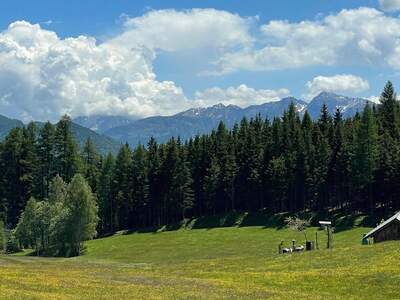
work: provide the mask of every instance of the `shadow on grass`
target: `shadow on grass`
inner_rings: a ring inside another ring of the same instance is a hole
[[[274,214],[266,211],[254,212],[235,211],[229,213],[183,220],[183,221],[177,223],[161,226],[141,228],[135,228],[121,232],[124,235],[138,233],[155,233],[169,231],[173,231],[181,229],[205,229],[210,230],[215,228],[234,227],[243,227],[258,226],[266,228],[274,228],[281,229],[285,227],[285,220],[291,213],[284,213]],[[114,234],[109,234],[106,236],[111,236]]]
[[[238,211],[211,216],[188,219],[176,223],[160,226],[140,228],[135,228],[117,233],[125,235],[137,233],[156,233],[168,231],[173,231],[181,229],[205,229],[210,230],[215,228],[232,227],[246,227],[257,226],[265,228],[270,228],[283,229],[286,225],[285,219],[294,214],[287,212],[275,214],[266,210],[256,212],[248,212]],[[311,221],[311,226],[318,227],[320,220],[328,220],[332,222],[336,232],[342,232],[360,226],[371,227],[375,226],[377,218],[373,218],[361,213],[354,213],[350,214],[338,211],[329,211],[318,213],[314,213],[306,211],[295,214],[303,219],[307,219]],[[111,236],[115,234],[108,234],[100,237]]]

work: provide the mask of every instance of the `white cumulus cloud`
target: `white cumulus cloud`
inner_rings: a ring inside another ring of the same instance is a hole
[[[22,21],[11,24],[6,30],[0,33],[0,111],[7,112],[8,115],[26,120],[34,119],[39,120],[55,120],[62,114],[67,113],[73,116],[81,115],[102,114],[145,116],[157,114],[168,114],[177,112],[179,107],[187,107],[188,101],[180,88],[170,81],[157,81],[156,76],[152,70],[153,53],[140,48],[118,47],[111,43],[97,44],[94,38],[83,36],[72,38],[61,39],[53,32],[42,29],[39,25],[35,25]]]
[[[262,104],[267,102],[276,101],[288,96],[290,96],[290,91],[285,88],[275,90],[263,89],[255,89],[251,88],[244,84],[234,87],[229,87],[226,89],[222,89],[218,87],[210,88],[195,94],[195,103],[199,106],[209,106],[218,103],[222,103],[226,105],[232,104],[244,107],[255,104]]]
[[[392,11],[396,11],[400,10],[400,1],[398,0],[379,0],[379,3],[382,10],[392,12]]]
[[[262,37],[258,41],[265,46],[257,47],[244,47],[237,51],[228,51],[218,60],[217,65],[221,74],[240,70],[250,70],[257,71],[291,69],[313,66],[328,66],[359,65],[388,66],[394,69],[400,69],[400,19],[386,15],[382,12],[372,8],[363,7],[356,9],[345,9],[336,14],[329,15],[320,20],[314,21],[304,21],[293,23],[282,20],[274,20],[260,27]]]
[[[22,21],[11,23],[6,30],[0,31],[0,112],[24,120],[55,120],[65,113],[74,116],[104,114],[143,117],[160,114],[169,115],[190,107],[193,103],[173,81],[158,81],[152,67],[158,51],[180,51],[205,49],[218,53],[252,43],[252,38],[248,31],[252,18],[243,18],[237,15],[212,9],[195,9],[183,11],[169,10],[152,11],[135,18],[126,18],[121,33],[100,43],[90,36],[73,37],[62,39],[55,32],[43,29],[40,25]]]
[[[125,18],[123,33],[113,39],[112,43],[127,45],[143,45],[151,49],[158,49],[166,51],[177,51],[181,50],[205,48],[220,49],[226,49],[251,44],[253,39],[249,33],[249,28],[253,21],[253,18],[242,18],[241,16],[224,11],[212,9],[194,9],[182,11],[177,11],[172,10],[157,10],[151,11],[142,16],[133,18]]]
[[[307,100],[311,99],[323,91],[327,92],[342,93],[356,93],[363,92],[369,90],[369,82],[362,78],[354,75],[346,74],[340,74],[342,75],[328,76],[318,76],[307,82],[306,86],[308,90],[307,94],[303,95]]]

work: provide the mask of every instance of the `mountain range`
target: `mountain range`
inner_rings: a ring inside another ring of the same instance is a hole
[[[325,102],[331,114],[334,114],[338,107],[345,117],[353,115],[363,109],[368,100],[361,98],[356,98],[348,97],[326,92],[322,92],[314,98],[308,103],[302,100],[291,97],[285,98],[278,101],[265,103],[260,105],[254,105],[244,108],[238,106],[232,105],[217,104],[211,107],[199,108],[193,108],[183,112],[170,116],[157,116],[136,120],[132,120],[122,117],[117,117],[97,116],[73,119],[75,122],[83,126],[90,124],[90,127],[98,132],[122,142],[127,142],[131,145],[135,145],[139,143],[146,144],[150,137],[154,137],[159,142],[164,142],[173,136],[179,136],[184,140],[197,134],[206,133],[217,127],[218,123],[222,121],[230,128],[244,117],[250,118],[259,114],[264,118],[266,117],[270,119],[281,116],[291,103],[295,104],[297,111],[301,114],[307,110],[310,114],[312,118],[318,118],[322,106]]]
[[[259,105],[254,105],[244,108],[232,105],[217,104],[213,106],[201,108],[194,108],[169,116],[157,116],[140,119],[135,119],[119,116],[86,116],[74,118],[71,126],[72,132],[81,147],[90,136],[98,151],[103,154],[110,152],[115,154],[120,147],[121,143],[128,143],[131,145],[146,144],[152,136],[159,142],[164,142],[173,136],[179,136],[184,140],[198,134],[208,133],[222,121],[230,128],[244,117],[250,118],[259,114],[264,118],[272,119],[281,116],[291,103],[295,105],[298,112],[302,114],[307,110],[313,118],[318,118],[322,104],[326,104],[330,113],[334,114],[338,107],[346,118],[362,110],[368,101],[367,99],[346,97],[332,93],[322,92],[308,103],[293,97],[288,97],[274,102],[270,102]],[[0,140],[6,136],[11,128],[24,126],[23,122],[0,115]],[[40,126],[44,123],[36,122]]]

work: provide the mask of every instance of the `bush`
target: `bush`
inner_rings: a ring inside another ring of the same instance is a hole
[[[6,236],[5,251],[7,254],[16,253],[21,251],[18,240],[16,237],[15,232],[14,230],[7,230],[5,236]]]

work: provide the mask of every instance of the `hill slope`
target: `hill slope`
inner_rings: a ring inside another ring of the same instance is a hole
[[[22,127],[23,125],[24,124],[20,121],[15,119],[11,119],[6,117],[2,115],[0,115],[0,140],[4,139],[5,137],[12,128],[18,127]]]
[[[127,125],[135,121],[135,119],[118,116],[103,116],[83,116],[73,119],[74,123],[90,129],[99,133],[103,133],[107,130],[116,127]]]
[[[105,155],[109,153],[116,154],[121,146],[121,143],[115,140],[110,137],[96,132],[87,128],[74,123],[71,123],[71,129],[72,133],[82,149],[86,141],[89,136],[93,142],[98,152]]]

